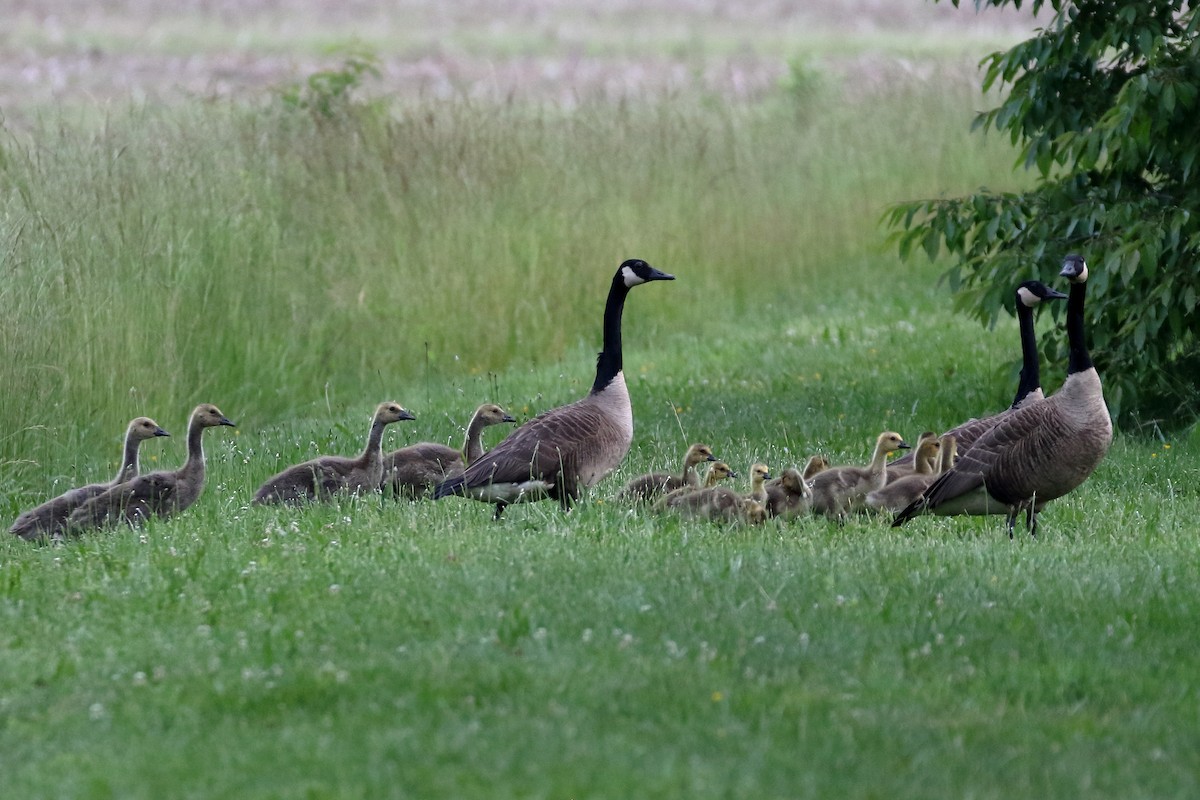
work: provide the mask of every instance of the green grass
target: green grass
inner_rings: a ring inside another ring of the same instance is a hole
[[[1200,765],[1196,651],[1200,434],[1167,441],[1122,435],[1088,484],[1043,512],[1041,539],[1008,541],[1000,519],[918,520],[898,532],[869,517],[838,527],[817,519],[734,530],[632,512],[615,500],[622,479],[676,462],[689,441],[703,440],[738,468],[760,458],[778,469],[817,451],[858,462],[884,427],[912,436],[1006,404],[1014,384],[1015,324],[987,332],[953,315],[932,266],[897,266],[875,225],[887,201],[1003,181],[1011,152],[964,135],[972,97],[892,87],[879,93],[852,87],[809,108],[778,101],[748,109],[693,102],[558,113],[524,107],[428,106],[319,123],[284,111],[207,106],[115,116],[103,131],[49,127],[34,145],[12,141],[4,148],[0,240],[9,274],[0,291],[5,349],[4,504],[11,515],[48,494],[50,484],[108,473],[125,419],[147,411],[178,436],[146,447],[161,466],[181,460],[183,414],[198,401],[216,401],[240,428],[210,432],[207,493],[182,518],[50,548],[0,539],[0,774],[11,797],[830,797],[1194,797]],[[458,499],[412,505],[359,501],[295,510],[247,507],[255,486],[281,466],[318,453],[359,450],[373,404],[390,396],[417,410],[418,420],[392,427],[388,441],[453,440],[478,401],[499,401],[521,418],[582,395],[590,383],[603,293],[618,261],[637,254],[680,278],[633,291],[626,312],[626,366],[639,427],[627,462],[569,516],[547,503],[513,508],[495,525],[486,506]],[[1063,365],[1045,365],[1045,385],[1058,386]]]

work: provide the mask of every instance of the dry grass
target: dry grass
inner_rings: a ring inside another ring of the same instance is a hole
[[[752,98],[777,85],[792,59],[812,60],[826,70],[869,80],[927,69],[920,63],[935,55],[971,69],[980,56],[1024,35],[1034,24],[1025,13],[974,10],[920,0],[824,0],[801,3],[755,0],[732,3],[667,0],[627,2],[556,0],[445,2],[438,0],[273,0],[164,3],[142,0],[98,4],[84,0],[13,0],[0,39],[0,109],[11,125],[48,106],[92,108],[126,100],[174,102],[194,96],[250,96],[339,62],[348,48],[366,49],[379,55],[383,70],[374,90],[396,96],[528,97],[570,104],[582,97],[628,97],[695,90]]]

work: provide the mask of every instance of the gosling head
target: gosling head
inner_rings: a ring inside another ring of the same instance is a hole
[[[785,490],[792,494],[804,496],[811,496],[811,491],[801,472],[794,468],[787,468],[782,471],[780,479],[781,483]]]
[[[191,418],[192,422],[202,427],[210,427],[223,426],[236,427],[236,425],[231,421],[221,412],[219,408],[212,404],[201,404],[194,409]]]
[[[171,435],[162,428],[153,420],[147,417],[139,417],[132,420],[129,425],[127,431],[127,435],[132,437],[136,440],[144,440],[156,437],[166,437]]]
[[[711,449],[707,444],[697,443],[690,446],[687,452],[685,460],[688,466],[696,466],[702,463],[717,461]]]
[[[940,451],[940,441],[935,437],[921,440],[916,449],[916,458],[919,462],[923,460],[929,460],[936,464],[936,460]]]
[[[486,425],[492,425],[516,422],[515,418],[510,415],[500,405],[488,403],[480,406],[477,410],[477,415],[482,422]]]
[[[750,474],[752,485],[758,485],[766,481],[771,477],[769,468],[766,464],[760,463],[754,463],[750,469]]]
[[[910,449],[910,445],[905,442],[901,436],[897,433],[888,431],[880,434],[877,440],[877,446],[883,449],[885,453],[895,452],[899,450]]]
[[[1076,254],[1068,254],[1064,259],[1060,273],[1060,277],[1064,277],[1073,283],[1084,283],[1088,278],[1088,268],[1083,256]]]
[[[952,468],[957,457],[957,440],[955,436],[951,434],[944,434],[940,440],[940,450],[939,471],[944,472]]]
[[[657,270],[641,259],[629,259],[621,264],[617,273],[617,278],[623,282],[627,289],[653,280],[674,280],[676,276]]]
[[[1047,300],[1067,299],[1067,294],[1051,288],[1038,280],[1028,280],[1018,285],[1015,293],[1017,302],[1027,307],[1031,308]]]
[[[380,404],[377,408],[375,414],[375,419],[380,422],[387,424],[407,420],[414,420],[415,416],[410,412],[397,403],[388,401]]]
[[[720,461],[715,461],[711,466],[707,474],[707,478],[711,482],[737,477],[737,473],[731,469],[727,463]]]
[[[809,458],[803,471],[802,475],[804,480],[808,480],[820,472],[829,468],[832,465],[826,457],[819,455],[814,455]]]

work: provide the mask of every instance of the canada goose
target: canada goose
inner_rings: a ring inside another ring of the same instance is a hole
[[[722,481],[738,477],[737,473],[724,461],[715,461],[709,466],[703,483],[700,487],[684,486],[674,490],[659,498],[652,507],[658,512],[671,507],[682,497],[700,491],[718,486]]]
[[[748,496],[751,499],[761,504],[765,504],[768,500],[766,485],[767,480],[771,478],[769,468],[766,464],[760,463],[753,463],[750,468],[751,490]]]
[[[769,515],[788,518],[807,513],[811,509],[812,492],[800,471],[794,468],[788,468],[783,470],[779,478],[771,481],[766,485],[767,499],[765,507]]]
[[[1015,289],[1015,307],[1018,320],[1022,355],[1022,365],[1017,389],[1012,403],[1008,409],[986,417],[967,420],[946,432],[955,436],[959,453],[968,450],[979,437],[1006,415],[1018,408],[1045,398],[1040,383],[1040,371],[1033,309],[1043,301],[1065,299],[1068,295],[1051,288],[1040,281],[1029,280],[1021,283]],[[912,456],[906,456],[896,460],[892,466],[901,466],[910,461]]]
[[[933,470],[915,472],[888,482],[885,486],[868,494],[865,501],[868,508],[878,511],[899,512],[922,495],[940,474],[953,466],[956,453],[956,438],[951,434],[945,434],[937,441],[938,463]],[[927,441],[924,446],[929,447]]]
[[[763,504],[728,487],[716,485],[715,486],[677,493],[664,498],[666,509],[674,512],[686,519],[705,519],[718,522],[744,522],[750,524],[758,524],[765,520],[767,513]]]
[[[60,536],[65,527],[70,513],[85,501],[139,474],[139,449],[142,441],[156,437],[166,437],[170,434],[149,417],[137,417],[128,424],[124,439],[123,459],[116,475],[110,482],[90,484],[70,490],[20,515],[10,528],[8,532],[28,540],[34,540],[45,537],[55,538]]]
[[[807,482],[812,480],[817,474],[831,467],[831,464],[826,457],[819,455],[815,455],[810,457],[807,461],[802,474],[803,479]]]
[[[1069,350],[1068,375],[1059,390],[1044,400],[1022,406],[1004,417],[958,457],[954,467],[934,481],[924,495],[899,513],[892,524],[898,527],[919,514],[1006,514],[1008,531],[1011,539],[1017,513],[1025,511],[1028,532],[1036,536],[1038,511],[1046,503],[1072,491],[1086,480],[1106,455],[1112,439],[1112,425],[1103,396],[1101,382],[1086,346],[1084,310],[1088,269],[1083,257],[1072,253],[1064,259],[1061,275],[1071,281],[1066,321]]]
[[[633,414],[622,368],[621,321],[626,298],[631,288],[651,281],[673,280],[675,276],[659,271],[640,259],[623,261],[613,277],[603,316],[603,348],[598,357],[594,383],[588,396],[567,405],[552,409],[523,424],[484,457],[468,466],[462,475],[444,481],[435,489],[435,499],[458,494],[496,505],[496,519],[531,480],[541,484],[545,495],[559,501],[565,511],[580,497],[582,490],[592,486],[622,462],[633,439]]]
[[[466,466],[483,456],[482,433],[486,427],[516,421],[501,406],[486,402],[478,407],[468,425],[463,449],[459,451],[437,442],[422,442],[397,449],[385,455],[383,462],[383,484],[397,495],[412,498],[423,496],[444,479],[461,474]]]
[[[123,521],[136,526],[153,515],[164,519],[187,508],[197,500],[203,491],[206,465],[202,444],[202,434],[206,428],[221,426],[236,427],[214,404],[200,404],[191,412],[187,432],[187,458],[178,470],[149,472],[115,486],[90,499],[73,511],[68,520],[68,531],[80,531],[111,526]]]
[[[886,468],[888,483],[915,474],[936,474],[939,452],[939,439],[937,433],[930,431],[926,431],[919,437],[917,445],[913,448],[915,452],[914,457],[905,464],[888,464]]]
[[[889,453],[910,447],[898,433],[888,431],[878,435],[872,459],[867,467],[850,466],[834,467],[818,473],[813,479],[811,488],[813,496],[812,509],[815,513],[821,513],[843,521],[847,514],[863,507],[866,495],[870,492],[882,487],[886,482],[886,461]]]
[[[691,444],[686,452],[680,473],[657,472],[647,473],[632,479],[627,483],[621,494],[624,499],[640,502],[649,501],[659,496],[684,487],[699,487],[699,478],[695,471],[696,465],[717,460],[709,446],[701,443]]]
[[[377,491],[381,485],[383,473],[382,440],[385,426],[395,422],[416,419],[411,413],[395,402],[384,402],[377,407],[372,419],[365,448],[358,457],[324,456],[291,466],[272,477],[258,489],[253,499],[254,504],[295,503],[313,500],[325,500],[339,492],[353,493]]]

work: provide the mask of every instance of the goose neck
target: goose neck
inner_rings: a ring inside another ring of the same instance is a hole
[[[190,473],[203,473],[205,468],[205,455],[203,449],[202,442],[204,427],[196,418],[189,422],[187,437],[187,448],[188,452],[183,471]]]
[[[595,380],[591,392],[595,394],[605,389],[623,368],[621,326],[624,304],[629,291],[619,272],[613,280],[606,303],[603,320],[603,347],[598,356]]]
[[[1018,299],[1017,306],[1017,315],[1019,324],[1022,356],[1022,367],[1020,372],[1018,388],[1011,407],[1016,408],[1031,394],[1040,388],[1040,372],[1034,321],[1033,309]]]
[[[872,460],[869,465],[869,471],[873,474],[881,473],[885,470],[886,466],[888,452],[883,441],[878,442],[874,451]]]
[[[1069,349],[1068,375],[1085,371],[1094,367],[1087,348],[1085,330],[1085,313],[1086,281],[1071,284],[1068,300],[1066,324]]]
[[[139,474],[140,468],[139,460],[140,440],[132,434],[132,431],[125,437],[123,456],[120,468],[113,482],[114,485],[127,481]]]
[[[463,452],[465,464],[469,465],[483,456],[482,433],[486,424],[480,413],[476,412],[473,416],[468,426],[464,442]]]
[[[360,458],[364,464],[369,464],[373,461],[377,461],[382,462],[382,445],[383,433],[387,423],[383,422],[377,415],[373,418],[369,433],[366,446]]]

